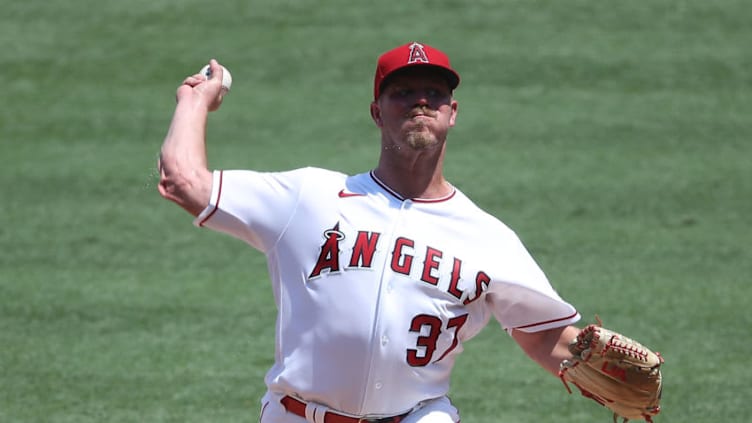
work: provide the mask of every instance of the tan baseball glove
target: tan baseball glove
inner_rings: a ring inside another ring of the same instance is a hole
[[[662,384],[662,377],[660,369],[663,359],[659,353],[654,352],[633,340],[613,331],[603,328],[599,319],[597,325],[590,325],[583,329],[569,345],[569,349],[573,356],[572,360],[565,360],[561,363],[559,375],[570,394],[569,382],[577,386],[583,395],[596,401],[614,412],[614,423],[619,416],[626,422],[631,419],[652,422],[652,416],[659,414]]]

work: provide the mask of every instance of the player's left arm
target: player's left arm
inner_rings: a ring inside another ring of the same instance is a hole
[[[553,375],[558,376],[561,360],[570,359],[572,355],[568,348],[569,343],[578,335],[580,329],[574,326],[566,326],[535,332],[525,332],[516,329],[512,331],[512,337],[528,356]]]

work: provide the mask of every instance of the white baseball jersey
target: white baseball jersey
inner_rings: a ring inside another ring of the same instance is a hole
[[[405,413],[421,401],[446,395],[450,387],[450,372],[464,342],[479,333],[492,316],[507,330],[538,331],[574,323],[581,317],[573,307],[562,300],[513,231],[475,205],[457,189],[445,198],[427,200],[402,198],[378,180],[372,172],[352,176],[312,167],[285,172],[215,171],[210,203],[193,223],[230,234],[266,254],[277,308],[275,363],[265,378],[270,390],[297,396],[355,416],[390,415]]]

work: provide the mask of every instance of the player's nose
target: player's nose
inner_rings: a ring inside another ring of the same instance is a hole
[[[428,96],[424,94],[419,94],[415,99],[414,106],[417,107],[425,107],[429,105],[429,103]]]

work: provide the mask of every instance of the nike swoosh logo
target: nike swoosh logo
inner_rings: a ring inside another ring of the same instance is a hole
[[[343,189],[339,191],[338,195],[340,198],[344,198],[360,196],[365,196],[365,194],[359,193],[355,193],[346,191]]]

